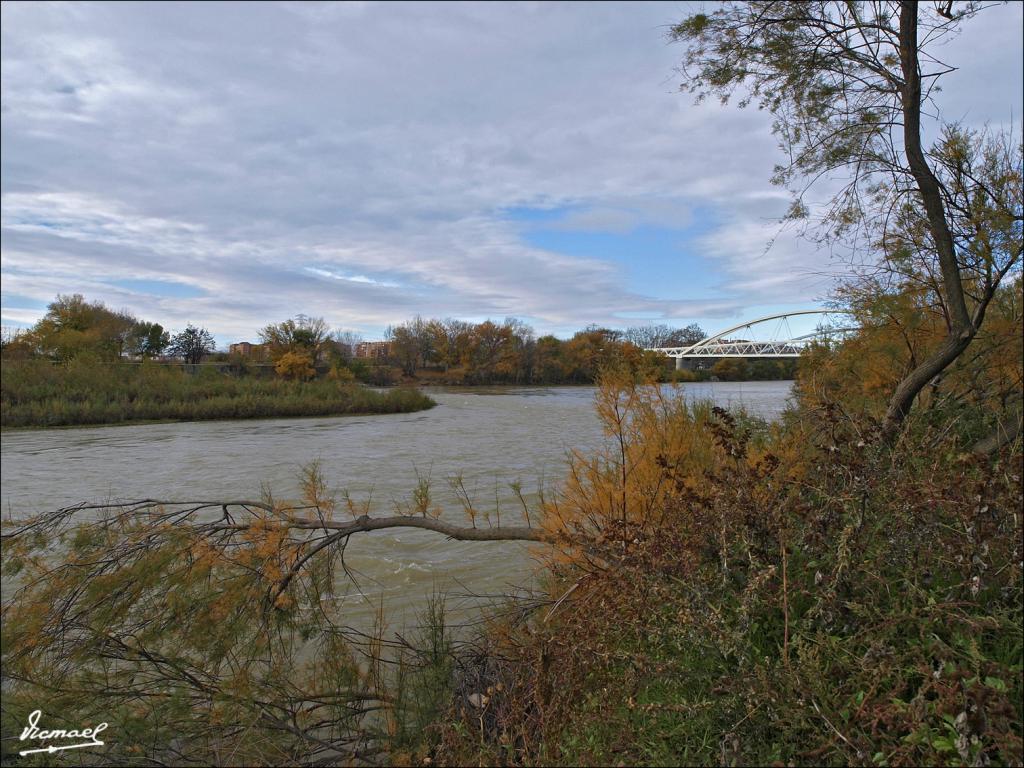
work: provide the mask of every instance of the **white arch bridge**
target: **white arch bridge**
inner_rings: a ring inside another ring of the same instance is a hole
[[[815,341],[832,338],[856,330],[850,323],[849,313],[842,310],[811,309],[767,316],[728,328],[689,346],[651,348],[647,349],[676,359],[676,368],[683,368],[685,360],[732,358],[749,358],[782,359],[799,357],[806,346]],[[796,316],[818,315],[822,317],[814,331],[797,335],[791,330],[789,320]],[[837,322],[840,318],[845,322]]]

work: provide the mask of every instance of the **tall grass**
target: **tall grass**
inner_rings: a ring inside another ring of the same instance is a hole
[[[592,456],[573,456],[564,488],[542,507],[544,526],[587,538],[583,547],[560,547],[546,572],[545,609],[528,620],[497,621],[456,664],[456,692],[427,756],[442,765],[1020,765],[1023,753],[1022,724],[1023,650],[1020,439],[992,459],[964,452],[964,440],[931,413],[913,414],[898,446],[872,439],[873,421],[851,418],[839,408],[803,407],[781,423],[768,425],[697,405],[665,400],[659,388],[634,389],[612,380],[599,393],[598,410],[610,439],[609,448]],[[468,693],[494,690],[482,707],[472,705]]]
[[[8,362],[2,368],[0,424],[5,427],[42,427],[117,423],[144,420],[192,420],[316,416],[352,414],[409,412],[433,407],[435,401],[412,389],[398,389],[382,393],[349,383],[320,379],[308,382],[233,376],[213,370],[202,370],[194,374],[175,367],[144,363],[140,365],[102,365],[79,360],[63,367],[40,361]]]

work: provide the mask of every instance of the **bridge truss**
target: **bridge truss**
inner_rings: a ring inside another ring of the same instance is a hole
[[[806,346],[815,341],[843,335],[858,329],[851,327],[849,314],[840,310],[803,310],[767,316],[725,329],[690,346],[654,348],[649,349],[680,361],[685,359],[724,358],[761,358],[774,359],[797,358]],[[789,319],[798,316],[819,315],[823,317],[814,332],[796,335],[790,330]]]

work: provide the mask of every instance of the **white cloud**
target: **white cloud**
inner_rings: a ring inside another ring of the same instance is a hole
[[[396,288],[400,285],[394,282],[379,280],[362,275],[348,275],[325,269],[310,267],[306,267],[305,270],[314,275],[331,279],[345,281],[360,284],[372,285],[389,288]]]
[[[80,291],[168,324],[200,320],[223,335],[250,336],[270,318],[306,312],[346,327],[372,329],[416,315],[532,317],[543,332],[643,315],[688,320],[747,312],[756,305],[809,302],[821,295],[834,264],[811,245],[786,235],[763,252],[787,201],[766,182],[778,157],[766,114],[713,104],[695,106],[677,90],[673,69],[682,51],[664,43],[665,26],[686,12],[677,3],[295,4],[3,4],[3,290],[48,302],[56,292]],[[530,247],[502,211],[527,206],[570,211],[555,226],[564,230],[624,234],[644,225],[678,228],[711,221],[710,230],[691,246],[719,277],[716,299],[683,302],[651,298],[671,294],[673,286],[631,286],[630,264],[567,256]],[[951,108],[981,123],[1012,98],[1020,115],[1020,7],[988,11],[949,51],[958,57],[970,50],[970,79],[947,78]],[[111,283],[118,279],[160,279],[195,286],[202,296],[154,301]],[[1004,46],[971,46],[996,29]]]

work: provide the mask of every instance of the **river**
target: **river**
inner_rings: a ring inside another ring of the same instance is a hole
[[[0,432],[0,499],[5,519],[76,503],[140,498],[189,499],[258,498],[265,482],[279,499],[296,497],[301,466],[318,459],[329,486],[358,500],[371,497],[376,514],[392,514],[396,504],[408,500],[420,476],[429,477],[435,496],[449,519],[461,521],[462,514],[447,480],[458,472],[479,509],[493,508],[496,494],[505,522],[522,524],[509,483],[520,482],[527,493],[558,484],[564,474],[566,451],[594,449],[604,440],[593,408],[594,387],[429,388],[439,406],[420,413],[347,417],[196,422]],[[498,542],[450,542],[433,533],[405,530],[356,535],[346,551],[346,564],[359,574],[360,597],[353,588],[345,603],[354,624],[362,624],[382,597],[387,613],[400,623],[434,588],[454,594],[448,601],[457,616],[479,601],[468,594],[499,594],[530,583],[535,569],[526,544]],[[723,406],[740,406],[771,419],[781,412],[790,393],[791,382],[687,383],[678,390],[689,399],[709,399]]]

